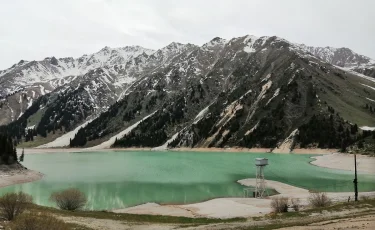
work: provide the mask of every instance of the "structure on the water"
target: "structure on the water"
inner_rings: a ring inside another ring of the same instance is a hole
[[[266,158],[257,158],[255,159],[256,171],[256,185],[254,195],[255,198],[262,198],[265,196],[266,190],[266,184],[264,176],[264,169],[268,164],[268,159]]]

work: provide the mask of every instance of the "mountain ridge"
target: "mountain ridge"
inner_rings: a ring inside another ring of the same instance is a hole
[[[324,116],[329,116],[328,108],[333,106],[340,116],[332,118],[335,124],[332,128],[334,134],[340,126],[350,128],[342,119],[369,126],[374,123],[374,117],[365,108],[375,96],[371,89],[375,79],[351,72],[354,62],[370,62],[362,59],[349,58],[354,52],[340,52],[332,56],[342,55],[344,57],[330,59],[319,52],[291,42],[278,37],[257,37],[249,35],[228,40],[217,37],[202,45],[173,43],[150,54],[143,52],[125,62],[123,60],[118,64],[103,66],[90,70],[84,75],[56,83],[56,88],[51,87],[45,108],[65,108],[68,111],[76,111],[77,106],[84,109],[72,117],[54,109],[49,109],[53,112],[41,115],[46,117],[37,127],[38,133],[48,134],[59,129],[63,134],[83,123],[88,119],[96,118],[80,130],[72,142],[74,146],[93,146],[102,142],[152,113],[154,114],[140,123],[127,135],[113,143],[116,147],[125,143],[150,143],[157,139],[157,145],[186,146],[264,145],[271,146],[283,141],[297,128],[316,116],[315,123],[324,122]],[[271,127],[276,136],[269,132],[260,133],[256,127],[268,126],[271,121],[275,122]],[[327,61],[347,59],[349,64],[340,68]],[[60,98],[70,98],[74,101],[69,108],[62,105]],[[23,118],[22,126],[26,129],[29,125],[30,116]],[[106,47],[101,50],[106,56],[111,52],[111,48]],[[355,118],[351,116],[352,111],[359,111]],[[352,92],[352,98],[345,99],[343,95],[348,95]],[[299,115],[293,118],[292,111],[298,111]],[[264,136],[268,142],[260,141],[259,136]],[[355,137],[344,134],[348,140]],[[78,140],[79,136],[83,136],[87,140]],[[219,127],[206,130],[211,125]],[[17,100],[23,96],[16,93]],[[339,141],[334,138],[333,142],[337,145]],[[311,132],[305,127],[303,132]],[[54,62],[52,57],[46,61]],[[200,123],[205,120],[206,126]],[[303,143],[308,144],[305,137]],[[312,137],[311,133],[304,136]],[[154,142],[151,147],[157,147]],[[253,140],[249,141],[249,134]],[[25,98],[30,96],[29,91]],[[64,127],[69,123],[69,128]],[[276,110],[285,111],[280,113]]]

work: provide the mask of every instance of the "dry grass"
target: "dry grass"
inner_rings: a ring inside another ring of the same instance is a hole
[[[44,230],[48,229],[59,230],[66,230],[70,229],[67,224],[66,224],[62,221],[50,215],[46,214],[35,214],[27,213],[29,214],[24,214],[15,219],[16,220],[9,225],[10,229],[15,230]]]
[[[287,212],[288,210],[288,204],[289,198],[285,197],[274,197],[276,198],[272,198],[271,204],[271,208],[272,208],[274,212],[278,213]]]
[[[58,192],[54,192],[51,196],[50,199],[53,203],[54,201],[58,207],[63,210],[67,210],[72,211],[81,209],[86,205],[87,199],[85,194],[79,190],[74,188],[69,189]]]
[[[326,207],[331,205],[332,204],[332,200],[328,197],[326,193],[322,192],[312,192],[311,194],[310,192],[309,202],[311,206],[316,208],[321,207]]]
[[[20,193],[8,193],[0,197],[0,216],[7,220],[12,220],[25,211],[32,203],[32,197],[29,195],[22,192],[18,192]]]
[[[359,200],[363,201],[361,200],[365,201],[368,201],[372,199],[368,196],[363,196],[365,195],[361,196],[360,196]]]

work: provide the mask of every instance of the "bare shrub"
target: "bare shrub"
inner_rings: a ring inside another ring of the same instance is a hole
[[[300,199],[298,198],[292,198],[291,201],[292,209],[293,207],[294,211],[299,211],[301,206],[300,205]]]
[[[19,193],[8,193],[0,197],[0,214],[3,218],[8,220],[12,220],[16,217],[24,212],[32,203],[32,197],[29,195],[22,192],[17,192]]]
[[[274,212],[278,213],[287,212],[288,210],[288,200],[290,200],[286,197],[274,197],[276,198],[272,198],[271,204],[271,208],[272,208]]]
[[[332,204],[332,200],[328,197],[326,193],[322,192],[312,192],[311,194],[310,192],[309,202],[311,206],[316,207],[324,207],[328,206]]]
[[[55,202],[57,206],[61,209],[65,210],[69,210],[71,211],[81,209],[86,205],[87,199],[85,194],[79,190],[74,188],[69,189],[58,192],[54,192],[50,197],[50,201]]]
[[[56,218],[50,215],[42,215],[27,213],[28,214],[24,213],[26,214],[21,215],[15,219],[15,220],[10,226],[12,230],[44,230],[48,229],[59,230],[67,230],[69,229],[63,221]]]

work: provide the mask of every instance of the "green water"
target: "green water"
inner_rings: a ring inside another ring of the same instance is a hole
[[[177,152],[135,151],[104,152],[67,153],[26,155],[24,163],[26,167],[42,172],[46,175],[42,180],[29,183],[11,186],[0,189],[0,193],[21,190],[32,195],[36,204],[47,205],[53,205],[47,200],[52,192],[71,187],[78,188],[87,194],[89,202],[87,208],[96,210],[128,207],[148,202],[165,203],[192,203],[219,197],[243,197],[243,187],[235,182],[241,179],[255,177],[255,169],[254,162],[256,157],[268,157],[270,165],[265,168],[266,179],[276,180],[309,189],[324,191],[353,191],[353,173],[345,171],[327,169],[314,166],[308,163],[311,159],[309,155],[256,154],[252,153]],[[359,175],[359,191],[375,191],[375,175]]]

